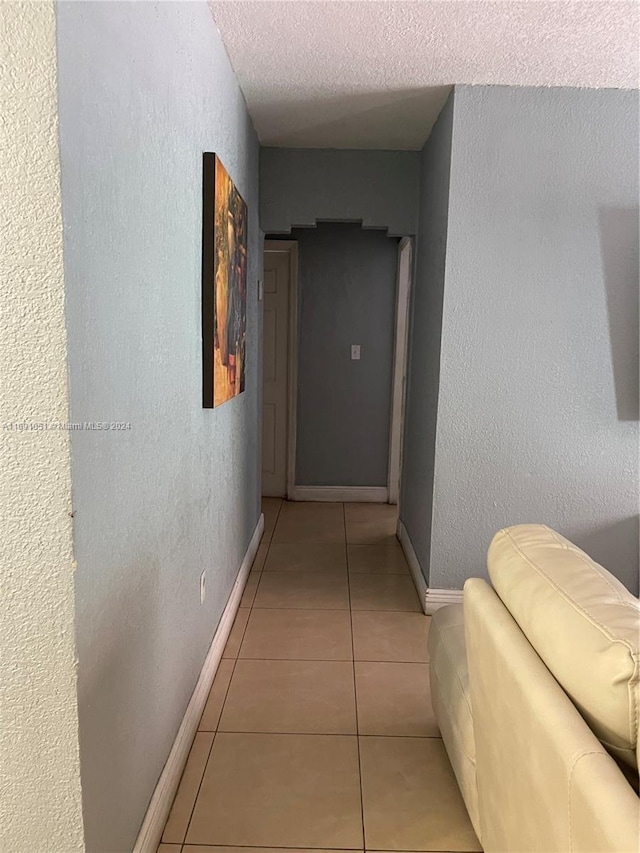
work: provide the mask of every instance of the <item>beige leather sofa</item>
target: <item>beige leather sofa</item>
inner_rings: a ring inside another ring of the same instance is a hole
[[[486,853],[556,853],[627,853],[640,850],[640,802],[637,795],[638,751],[640,609],[638,600],[613,576],[566,539],[543,525],[521,525],[498,532],[491,545],[486,562],[493,587],[479,578],[465,583],[463,604],[444,607],[433,616],[429,640],[432,701],[441,733],[474,827]]]

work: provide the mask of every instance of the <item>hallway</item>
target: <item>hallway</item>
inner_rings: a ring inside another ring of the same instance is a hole
[[[395,538],[396,507],[383,504],[293,503],[264,498],[265,531],[160,844],[159,853],[211,853],[232,848],[405,851],[481,851],[468,819],[432,713],[428,688],[428,618],[423,615],[401,547]]]

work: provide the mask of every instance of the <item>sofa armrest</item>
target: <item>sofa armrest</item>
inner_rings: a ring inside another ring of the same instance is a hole
[[[471,579],[464,586],[465,628],[476,747],[476,766],[482,841],[486,853],[568,853],[637,853],[639,846],[639,799],[612,758],[608,755],[536,653],[495,592],[483,580]]]

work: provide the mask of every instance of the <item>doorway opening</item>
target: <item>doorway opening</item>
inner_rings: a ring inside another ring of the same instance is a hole
[[[398,502],[404,415],[412,239],[389,238],[384,230],[363,229],[359,223],[326,222],[311,228],[292,229],[291,239],[266,238],[264,249],[262,495],[300,501]]]

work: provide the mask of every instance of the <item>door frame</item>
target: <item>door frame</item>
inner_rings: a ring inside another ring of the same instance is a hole
[[[286,484],[286,496],[288,500],[294,500],[296,453],[297,421],[297,381],[298,367],[297,363],[298,347],[298,244],[296,240],[278,240],[264,239],[264,253],[271,252],[288,253],[290,261],[289,272],[290,270],[288,304],[287,383],[286,470],[285,474]]]
[[[413,238],[406,236],[401,239],[398,246],[397,280],[396,289],[396,314],[393,371],[389,440],[388,489],[388,503],[399,504],[400,480],[406,399],[406,381],[408,353],[410,296],[413,274],[413,257],[414,253]]]
[[[398,248],[394,353],[390,420],[387,501],[392,504],[399,503],[399,488],[406,403],[406,379],[408,359],[409,319],[410,300],[413,277],[414,241],[408,235],[400,240]],[[290,264],[290,274],[288,308],[287,382],[286,495],[288,500],[296,500],[295,476],[296,472],[298,344],[298,244],[296,240],[280,240],[264,239],[264,252],[280,252],[289,254]]]

